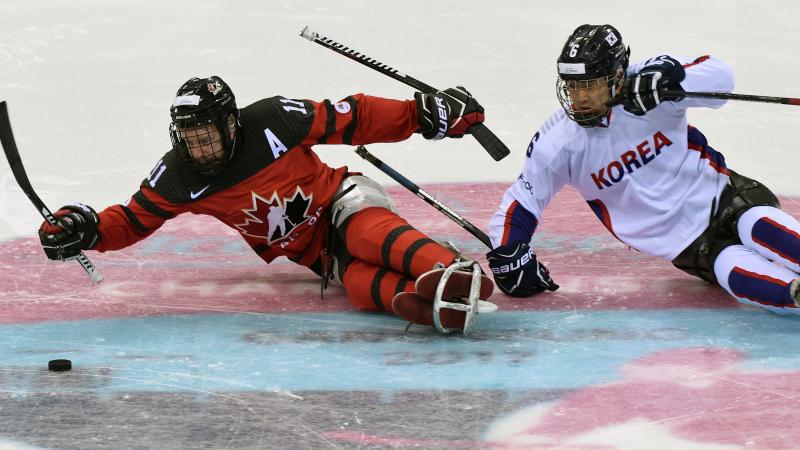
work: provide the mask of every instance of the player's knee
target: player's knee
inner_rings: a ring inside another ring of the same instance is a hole
[[[770,259],[795,270],[800,266],[800,223],[794,218],[780,209],[769,206],[758,206],[749,209],[742,214],[737,225],[737,230],[742,241],[746,245],[762,253]]]
[[[387,209],[397,214],[397,210],[389,195],[382,186],[373,180],[363,175],[354,175],[344,179],[336,193],[334,198],[336,198],[331,207],[333,226],[338,227],[343,223],[351,216],[357,212],[372,207],[378,207]]]
[[[750,305],[762,307],[781,314],[798,312],[793,283],[797,276],[795,272],[769,261],[761,254],[743,245],[731,245],[721,251],[714,264],[715,274],[720,285],[729,293],[740,302]]]
[[[766,219],[778,222],[782,222],[785,216],[790,217],[779,209],[771,206],[754,206],[743,212],[736,223],[738,235],[744,240],[750,238],[755,224]]]
[[[715,275],[719,285],[729,292],[731,292],[729,281],[729,277],[738,261],[748,257],[755,252],[742,245],[731,245],[724,248],[715,259],[713,265]]]

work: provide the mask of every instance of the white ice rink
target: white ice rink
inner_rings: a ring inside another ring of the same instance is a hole
[[[0,449],[59,448],[185,448],[458,449],[795,449],[800,436],[794,424],[800,392],[800,321],[737,305],[722,292],[623,247],[600,227],[579,237],[558,234],[576,218],[553,209],[538,243],[562,287],[538,304],[518,303],[495,293],[503,311],[485,324],[474,340],[417,331],[404,334],[396,318],[353,313],[340,291],[321,301],[316,279],[285,264],[264,265],[232,235],[197,236],[197,247],[178,241],[189,226],[173,223],[133,251],[96,255],[108,278],[101,287],[92,287],[79,268],[45,261],[35,236],[41,219],[17,185],[6,163],[0,160],[0,255],[7,255],[0,269]],[[178,87],[191,76],[219,75],[234,89],[240,107],[270,95],[333,101],[357,92],[392,98],[412,98],[413,89],[298,36],[304,26],[434,86],[465,85],[486,109],[486,125],[512,149],[510,157],[495,163],[471,137],[432,143],[417,136],[400,143],[369,146],[371,152],[418,184],[473,183],[496,196],[518,175],[529,139],[556,108],[556,59],[567,36],[579,25],[609,23],[620,29],[634,62],[667,52],[687,56],[715,55],[734,67],[737,93],[800,98],[800,3],[791,0],[627,2],[589,1],[329,1],[0,0],[0,100],[7,101],[17,145],[33,186],[51,209],[76,200],[100,208],[128,199],[169,146],[169,106]],[[689,118],[735,171],[764,182],[798,211],[800,156],[800,106],[731,102],[719,110],[690,110]],[[331,166],[347,165],[399,190],[395,184],[344,146],[316,146],[317,153]],[[54,357],[73,358],[73,373],[53,375],[39,367]],[[487,221],[490,207],[474,207],[443,188],[480,225]],[[434,222],[437,213],[408,195],[400,206]],[[268,308],[266,294],[290,296],[281,312]],[[477,258],[483,251],[455,225],[451,225],[467,248]],[[194,284],[193,272],[219,276]]]

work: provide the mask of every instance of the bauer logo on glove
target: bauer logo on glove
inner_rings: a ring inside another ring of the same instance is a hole
[[[460,138],[466,133],[471,126],[484,121],[484,109],[464,87],[460,86],[433,93],[425,93],[419,92],[415,93],[417,107],[419,127],[417,131],[422,134],[424,138],[432,140],[439,140],[445,137]]]
[[[547,268],[537,260],[535,253],[527,243],[520,242],[516,244],[500,246],[487,253],[487,259],[494,276],[496,284],[504,293],[516,297],[528,297],[547,290],[554,291],[560,287],[551,279]]]
[[[527,265],[531,261],[536,259],[535,255],[532,248],[528,247],[526,252],[523,253],[518,259],[514,260],[509,263],[496,266],[491,266],[492,273],[496,274],[500,274],[513,272],[518,270],[522,267]]]

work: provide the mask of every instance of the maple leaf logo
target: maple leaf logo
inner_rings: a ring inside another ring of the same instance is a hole
[[[314,194],[307,196],[298,185],[292,198],[281,198],[275,191],[269,201],[252,191],[252,209],[244,209],[240,210],[245,214],[245,222],[235,225],[241,233],[252,237],[266,240],[270,245],[286,237],[297,227],[310,219],[307,214]]]

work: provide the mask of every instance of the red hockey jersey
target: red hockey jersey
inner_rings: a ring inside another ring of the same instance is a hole
[[[347,167],[331,168],[321,161],[311,148],[314,144],[366,144],[378,142],[394,142],[406,139],[418,128],[416,106],[413,100],[401,101],[356,94],[334,104],[328,100],[321,102],[289,99],[279,96],[261,100],[240,110],[240,143],[234,156],[225,170],[210,178],[202,176],[183,162],[175,149],[165,154],[126,204],[114,205],[100,212],[100,241],[96,248],[100,252],[123,248],[149,236],[166,221],[186,212],[213,216],[239,232],[255,252],[268,263],[280,255],[310,268],[319,258],[328,224],[325,218],[331,199],[347,172]]]

